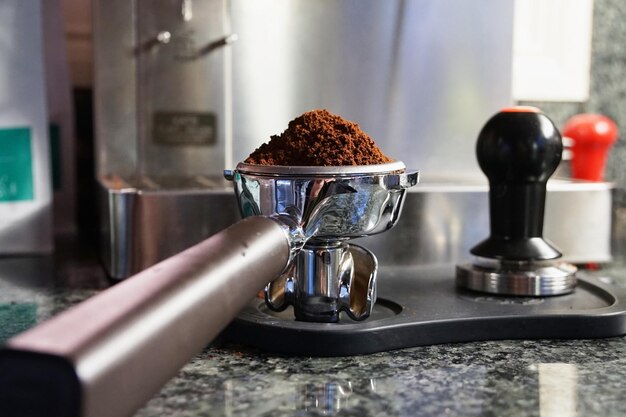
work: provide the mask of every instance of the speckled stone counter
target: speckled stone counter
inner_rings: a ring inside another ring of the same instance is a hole
[[[626,414],[626,352],[626,337],[596,340],[498,341],[428,346],[375,354],[340,358],[289,357],[218,342],[197,355],[157,394],[136,414],[141,417],[164,416],[425,416],[609,416]],[[110,285],[90,249],[70,241],[61,241],[55,257],[25,258],[0,258],[0,339],[4,340]],[[626,269],[618,268],[597,273],[614,277],[626,285]]]
[[[328,415],[351,416],[572,416],[608,416],[626,414],[626,384],[626,342],[622,337],[591,341],[507,341],[444,345],[406,349],[392,352],[344,358],[303,358],[285,357],[244,350],[234,347],[209,348],[193,360],[154,398],[139,412],[138,416],[315,416]]]

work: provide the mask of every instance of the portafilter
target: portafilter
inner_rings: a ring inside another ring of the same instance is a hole
[[[202,350],[246,305],[270,281],[267,291],[269,304],[277,310],[293,303],[297,319],[333,322],[342,310],[357,319],[367,317],[374,302],[376,263],[374,256],[363,248],[346,244],[347,239],[384,232],[397,221],[406,189],[418,182],[418,172],[406,170],[401,161],[389,164],[354,167],[260,167],[241,164],[232,173],[244,219],[194,246],[139,273],[8,341],[0,352],[0,400],[13,415],[81,416],[100,417],[132,415],[194,355]]]

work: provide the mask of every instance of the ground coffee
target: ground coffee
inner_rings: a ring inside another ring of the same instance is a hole
[[[371,138],[355,123],[346,120],[325,110],[308,111],[290,122],[287,129],[281,134],[272,136],[270,141],[262,145],[251,154],[244,162],[251,164],[268,165],[309,166],[336,166],[381,164],[394,161],[382,153]]]

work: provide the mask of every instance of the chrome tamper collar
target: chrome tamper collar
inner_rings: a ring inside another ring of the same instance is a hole
[[[495,260],[478,258],[473,264],[457,265],[456,270],[457,286],[480,292],[495,294],[521,296],[551,296],[571,293],[575,289],[577,268],[569,263],[548,261],[538,262],[503,262]]]

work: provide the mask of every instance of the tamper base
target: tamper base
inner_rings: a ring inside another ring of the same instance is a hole
[[[507,262],[488,261],[472,264],[456,265],[456,282],[459,287],[481,292],[502,295],[525,296],[546,296],[561,295],[570,293],[575,290],[577,268],[569,263],[539,262]]]

